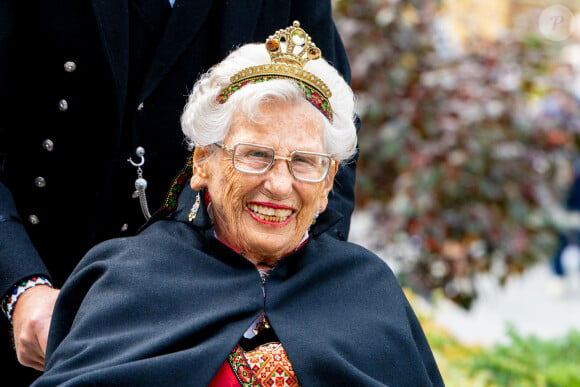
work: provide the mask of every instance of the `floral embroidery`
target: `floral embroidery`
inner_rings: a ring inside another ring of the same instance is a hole
[[[267,343],[251,351],[245,352],[245,357],[254,374],[264,386],[292,386],[296,387],[300,385],[293,368],[281,343]]]
[[[236,377],[240,383],[244,387],[249,387],[256,386],[261,387],[261,385],[254,377],[245,359],[243,351],[238,345],[233,350],[228,357],[228,361]]]
[[[291,80],[298,86],[302,93],[303,97],[319,110],[331,123],[333,119],[332,109],[331,111],[330,105],[327,99],[321,94],[304,84],[295,81],[291,78],[288,78]],[[233,84],[224,90],[216,99],[218,103],[222,104],[226,102],[232,94],[244,86],[250,83],[259,83],[273,79],[287,79],[280,75],[275,76],[265,76],[249,80],[245,80],[242,84],[237,83]]]
[[[237,345],[228,357],[228,361],[232,369],[238,380],[243,387],[259,386],[280,387],[288,386],[295,387],[300,387],[300,384],[284,349],[281,343],[268,343],[258,347],[254,350],[245,352]]]
[[[177,208],[178,204],[178,197],[186,183],[191,179],[192,173],[192,165],[193,151],[187,161],[185,165],[181,171],[174,179],[169,190],[164,203],[163,208],[168,212],[172,212]]]

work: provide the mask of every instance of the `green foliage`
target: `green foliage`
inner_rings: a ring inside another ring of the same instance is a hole
[[[478,353],[469,361],[470,376],[477,376],[489,386],[522,387],[575,387],[580,386],[580,331],[571,331],[565,338],[550,340],[541,340],[534,336],[522,337],[513,327],[509,329],[509,337],[511,341],[509,344],[499,344]]]
[[[506,327],[506,342],[489,346],[465,345],[440,325],[436,323],[435,316],[437,312],[437,299],[441,297],[437,291],[429,301],[405,286],[405,294],[417,315],[434,355],[446,387],[580,387],[580,331],[572,329],[564,337],[549,339],[542,339],[532,335],[525,336],[518,332],[516,328],[510,325]]]

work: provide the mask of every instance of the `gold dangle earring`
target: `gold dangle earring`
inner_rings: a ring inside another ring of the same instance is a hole
[[[316,224],[317,219],[319,216],[320,212],[319,211],[315,211],[317,212],[315,213],[311,224],[312,225]]]
[[[200,206],[200,194],[198,190],[195,200],[195,201],[189,213],[188,218],[190,222],[194,220],[197,216]]]

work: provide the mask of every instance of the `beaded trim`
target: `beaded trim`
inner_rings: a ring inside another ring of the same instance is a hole
[[[21,282],[13,286],[12,290],[9,295],[6,295],[3,300],[1,306],[2,310],[10,322],[12,324],[12,316],[16,303],[21,295],[26,291],[34,287],[41,285],[45,285],[53,287],[50,281],[46,277],[42,276],[37,276]]]
[[[220,104],[225,103],[232,94],[240,89],[244,86],[250,83],[259,83],[274,79],[288,79],[294,82],[300,90],[303,97],[311,103],[315,107],[331,122],[333,121],[333,114],[330,103],[323,93],[303,83],[298,82],[290,77],[286,77],[279,74],[273,75],[262,75],[259,77],[251,79],[246,79],[240,83],[234,83],[224,90],[215,100]]]
[[[173,211],[177,208],[178,204],[178,198],[180,194],[184,187],[185,183],[191,179],[192,175],[193,156],[193,152],[191,152],[185,165],[181,171],[174,179],[169,190],[164,203],[163,208],[169,212]]]

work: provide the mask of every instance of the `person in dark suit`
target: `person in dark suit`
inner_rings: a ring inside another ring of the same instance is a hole
[[[153,210],[161,206],[172,178],[179,170],[191,150],[185,145],[178,120],[196,78],[240,44],[266,39],[272,31],[299,20],[324,52],[326,57],[349,82],[350,76],[346,54],[331,17],[331,1],[217,0],[154,0],[72,0],[38,1],[0,0],[0,291],[3,309],[13,322],[15,346],[21,363],[39,370],[43,368],[47,332],[58,289],[87,250],[100,241],[135,233]],[[336,238],[347,239],[354,202],[355,162],[339,170],[329,206],[343,215],[342,221],[328,232]],[[39,373],[18,366],[11,343],[10,320],[3,318],[1,324],[1,363],[23,385],[28,385]]]

